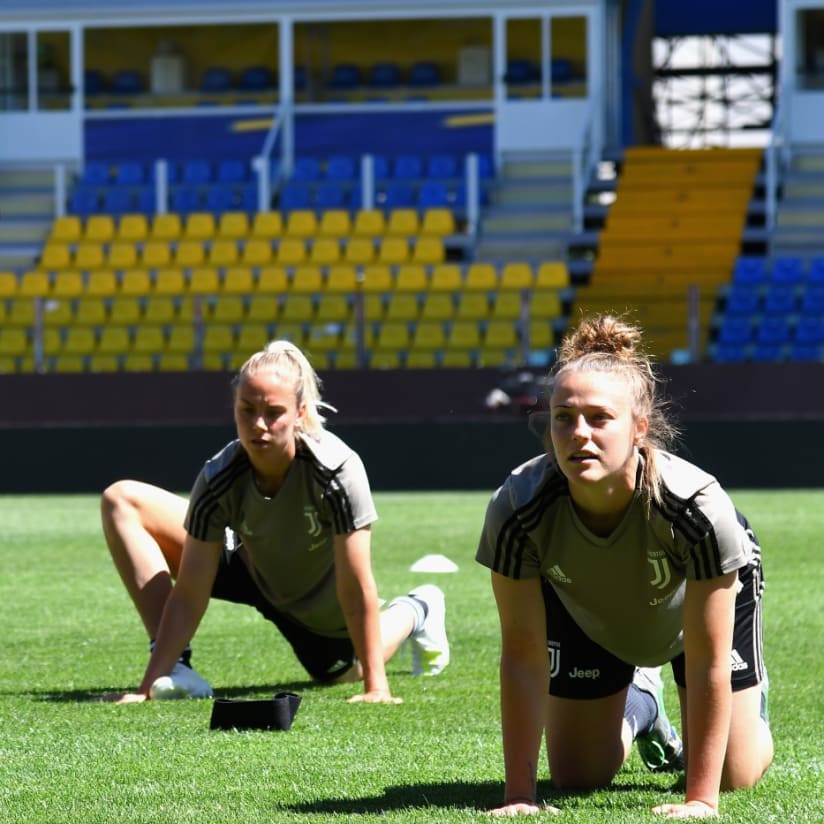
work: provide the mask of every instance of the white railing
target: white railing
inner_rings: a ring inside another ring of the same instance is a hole
[[[593,172],[597,168],[603,149],[600,131],[600,122],[596,115],[602,106],[601,92],[597,91],[590,99],[579,140],[572,150],[572,190],[573,230],[577,233],[582,232],[584,225],[584,212],[586,189]]]
[[[772,232],[776,224],[778,197],[782,175],[790,165],[791,157],[791,147],[789,142],[787,125],[788,115],[787,101],[790,97],[785,90],[779,97],[774,116],[770,138],[765,150],[766,173],[765,210],[765,225],[768,232]]]

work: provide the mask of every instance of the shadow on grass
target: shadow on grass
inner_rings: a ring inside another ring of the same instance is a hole
[[[0,691],[0,694],[20,696],[26,694],[37,700],[45,702],[66,703],[98,702],[107,695],[125,693],[136,687],[115,686],[102,688],[55,691]],[[248,685],[215,689],[215,698],[249,699],[271,697],[274,693],[283,691],[298,692],[306,692],[323,688],[323,685],[307,680],[270,684]]]
[[[370,814],[407,809],[442,808],[489,810],[501,805],[503,797],[503,782],[453,782],[441,783],[407,784],[387,787],[382,794],[357,798],[330,798],[312,802],[278,805],[276,809],[305,814]],[[628,782],[598,792],[612,794],[610,807],[617,808],[624,806],[629,810],[638,809],[638,799],[636,793],[650,790],[650,784]],[[593,793],[566,793],[555,789],[549,781],[538,781],[538,794],[540,802],[563,808],[564,804],[576,799],[584,799]],[[677,790],[678,784],[674,785],[663,792]]]

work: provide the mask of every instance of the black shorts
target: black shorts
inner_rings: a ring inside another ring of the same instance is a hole
[[[547,617],[548,637],[547,641],[550,664],[550,695],[578,699],[592,699],[604,697],[620,691],[632,681],[635,666],[620,659],[589,638],[569,614],[551,584],[543,579],[542,586]],[[754,563],[739,570],[739,585],[736,601],[733,637],[731,686],[734,692],[760,684],[765,676],[762,631],[762,600],[763,581],[759,550],[756,554]],[[682,652],[671,661],[675,682],[682,687],[686,687],[684,657]]]
[[[352,667],[356,662],[353,644],[349,637],[335,638],[317,634],[278,610],[263,596],[237,552],[223,552],[212,591],[212,598],[253,606],[268,620],[272,622],[289,643],[301,664],[314,680],[320,682],[331,682]]]

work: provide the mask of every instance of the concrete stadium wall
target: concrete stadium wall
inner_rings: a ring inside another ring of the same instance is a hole
[[[183,374],[41,375],[0,375],[0,448],[4,470],[0,476],[0,493],[96,492],[119,477],[139,478],[181,491],[188,490],[203,461],[234,436],[231,411],[230,375],[222,373]],[[505,378],[497,370],[369,371],[330,372],[324,376],[324,397],[341,411],[330,416],[329,426],[362,454],[375,490],[434,489],[494,489],[514,466],[542,449],[521,411],[489,411],[484,404],[485,395]],[[819,487],[824,485],[818,457],[824,454],[824,365],[769,364],[670,367],[663,372],[675,415],[682,428],[680,453],[712,472],[728,487]]]

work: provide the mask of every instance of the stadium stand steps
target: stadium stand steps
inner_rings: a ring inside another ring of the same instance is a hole
[[[822,254],[822,241],[821,228],[824,224],[824,145],[816,146],[811,145],[802,149],[796,149],[791,160],[790,168],[784,174],[781,187],[781,196],[777,203],[776,224],[771,237],[770,252],[773,257],[788,256],[799,256],[808,261]]]
[[[566,255],[566,243],[572,227],[572,171],[570,157],[555,154],[539,155],[525,153],[506,156],[497,174],[490,197],[490,203],[485,207],[481,221],[480,237],[475,254],[475,259],[501,262],[512,259],[563,259]]]
[[[54,173],[51,167],[15,166],[0,167],[0,271],[20,271],[31,266],[50,230],[54,211]]]

